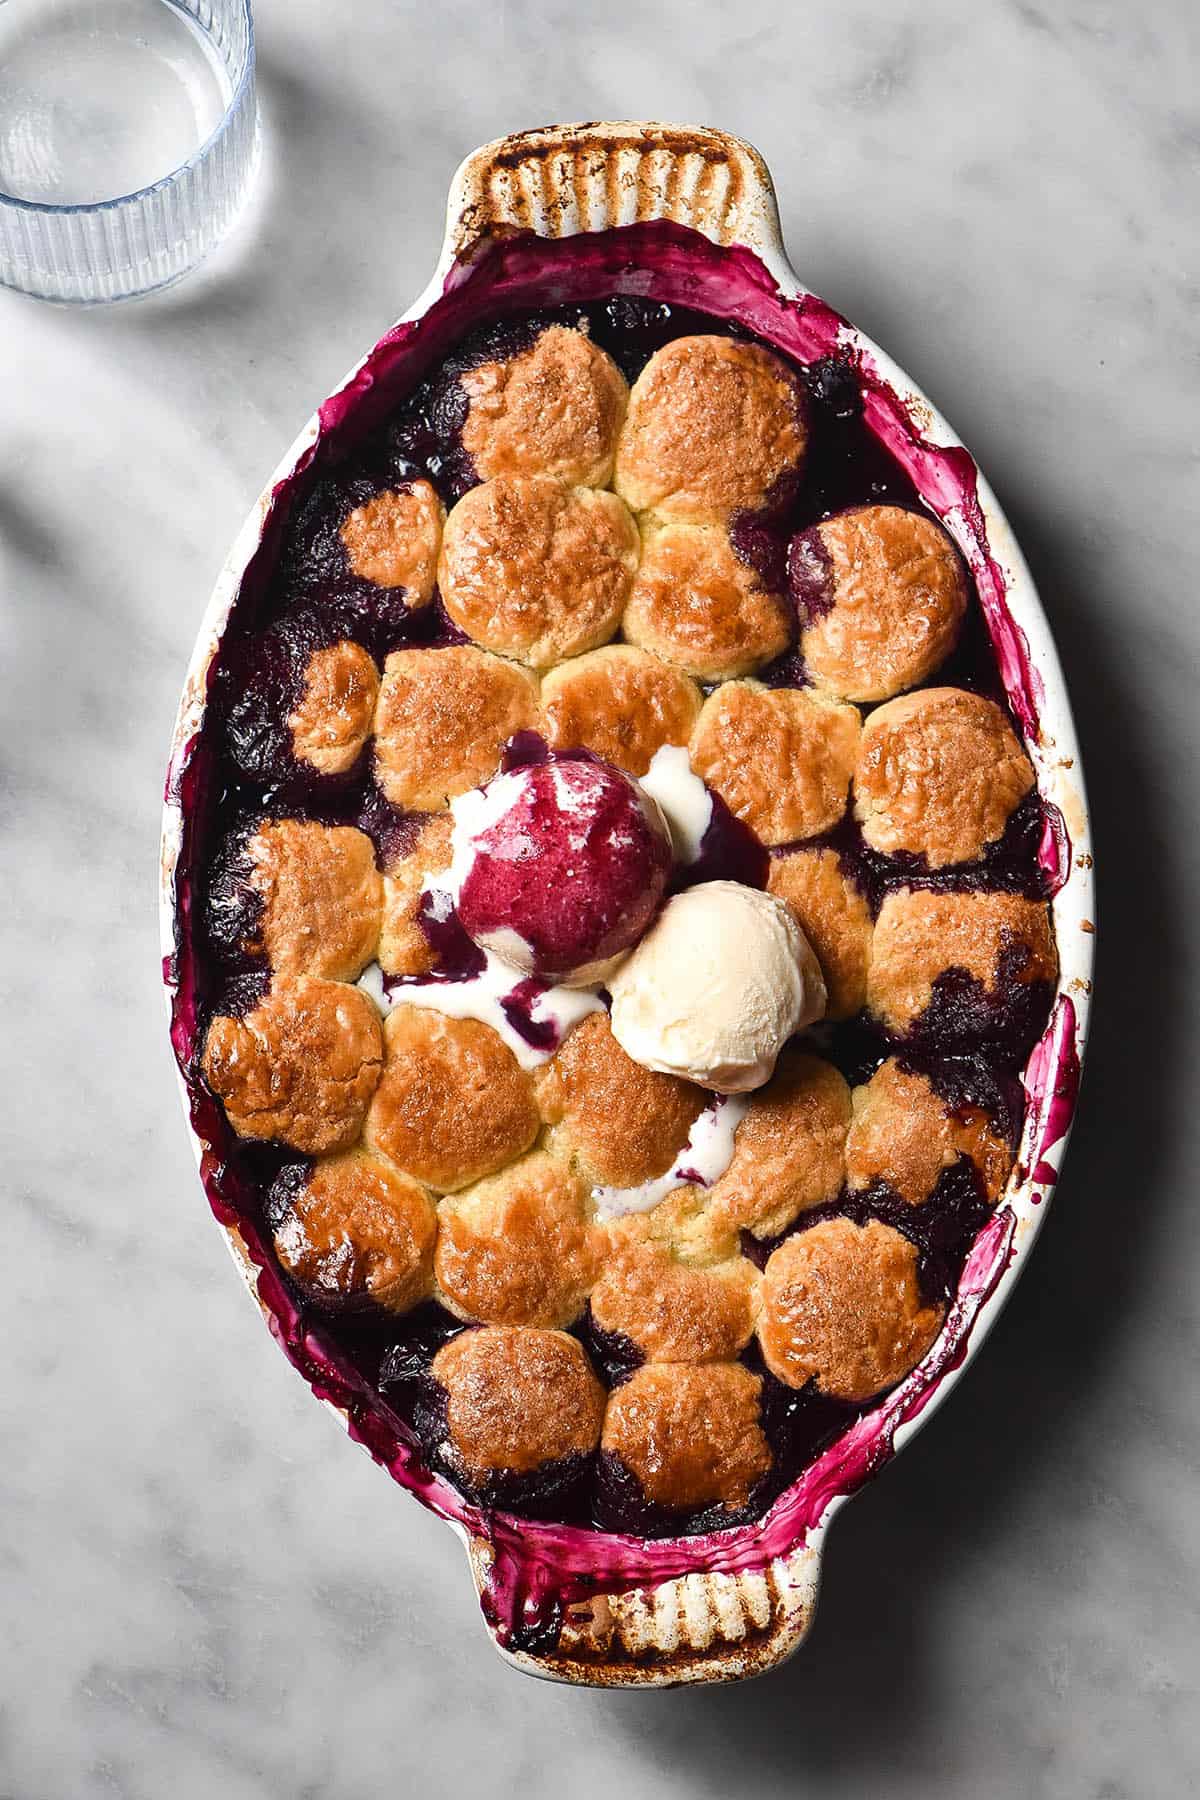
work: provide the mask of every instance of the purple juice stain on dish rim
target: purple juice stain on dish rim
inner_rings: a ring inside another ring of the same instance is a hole
[[[1055,1184],[1059,1172],[1048,1159],[1050,1152],[1068,1135],[1076,1108],[1081,1072],[1077,1041],[1077,1016],[1073,1001],[1065,993],[1060,998],[1045,1033],[1030,1054],[1023,1078],[1031,1118],[1034,1162],[1030,1178],[1044,1188]]]
[[[189,1090],[193,1130],[204,1147],[200,1172],[214,1212],[257,1275],[256,1288],[274,1336],[317,1394],[344,1412],[350,1434],[421,1500],[491,1548],[483,1605],[503,1641],[549,1647],[565,1608],[602,1590],[652,1585],[698,1570],[758,1569],[804,1542],[838,1498],[853,1491],[892,1451],[898,1429],[916,1419],[947,1375],[964,1360],[971,1323],[1000,1280],[1011,1256],[1015,1217],[1007,1206],[993,1214],[971,1249],[945,1331],[925,1365],[858,1421],[791,1484],[762,1518],[747,1526],[655,1542],[482,1512],[424,1466],[410,1431],[348,1363],[338,1345],[305,1320],[274,1268],[253,1218],[252,1195],[230,1154],[230,1135],[220,1109],[194,1073],[200,1023],[194,886],[204,810],[215,773],[211,746],[195,731],[174,758],[167,782],[182,814],[182,839],[173,874],[176,939],[164,971],[174,987],[170,1036]],[[320,408],[318,435],[274,489],[264,513],[262,537],[243,574],[237,605],[252,612],[266,588],[293,495],[314,463],[336,455],[340,440],[382,416],[487,308],[610,295],[637,270],[638,292],[654,300],[693,303],[699,293],[712,315],[755,333],[802,363],[847,356],[841,319],[814,296],[786,299],[758,258],[745,248],[721,249],[682,227],[657,222],[553,243],[523,235],[493,243],[474,261],[451,269],[442,296],[423,317],[389,331],[347,384]],[[1004,574],[989,550],[973,462],[962,449],[933,446],[922,437],[907,409],[862,350],[849,353],[862,385],[866,426],[906,470],[933,511],[950,521],[969,561],[1010,704],[1027,735],[1036,736],[1041,687],[1023,634],[1006,609]],[[1039,1159],[1066,1133],[1074,1101],[1074,1009],[1064,996],[1026,1071],[1031,1110],[1041,1124]],[[221,658],[214,653],[204,673],[204,696],[210,698]],[[1065,880],[1065,829],[1052,859],[1054,875]]]

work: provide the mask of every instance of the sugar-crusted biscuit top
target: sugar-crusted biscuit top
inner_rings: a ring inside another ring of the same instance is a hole
[[[887,699],[932,675],[953,648],[967,604],[967,580],[959,554],[945,531],[925,515],[895,506],[859,506],[834,515],[794,538],[789,555],[789,575],[800,624],[800,650],[813,682],[840,697],[861,702]]]
[[[459,1316],[492,1324],[562,1327],[570,1325],[579,1315],[596,1278],[604,1248],[602,1236],[590,1218],[585,1185],[563,1161],[537,1151],[471,1187],[441,1200],[435,1271],[441,1299]]]
[[[428,973],[438,962],[436,948],[421,923],[426,878],[443,875],[451,863],[453,818],[448,811],[426,815],[404,848],[403,853],[389,858],[383,878],[382,916],[377,955],[381,967],[389,976],[420,975]]]
[[[748,674],[781,654],[789,646],[792,616],[784,594],[773,590],[755,568],[738,556],[723,524],[646,523],[642,532],[642,553],[623,619],[625,638],[695,677],[710,681]]]
[[[827,989],[826,1018],[841,1021],[857,1014],[865,1003],[873,926],[868,902],[844,867],[836,851],[828,847],[802,847],[771,858],[767,890],[789,903],[818,959]]]
[[[457,1189],[499,1170],[529,1147],[540,1126],[529,1079],[506,1044],[490,1026],[473,1019],[456,1019],[420,1006],[396,1006],[385,1021],[383,1069],[366,1120],[366,1140],[372,1148],[419,1181],[437,1191]]]
[[[350,639],[315,649],[308,658],[298,699],[288,719],[293,754],[298,762],[309,765],[323,775],[334,776],[347,773],[359,759],[371,735],[379,685],[378,669],[367,651]]]
[[[432,1200],[421,1186],[379,1158],[359,1149],[318,1159],[310,1170],[288,1170],[272,1191],[268,1212],[274,1244],[282,1265],[312,1300],[333,1310],[368,1302],[400,1315],[427,1298],[432,1290],[436,1213]]]
[[[1037,981],[1053,982],[1057,974],[1057,956],[1049,910],[1044,903],[1006,892],[937,892],[905,887],[886,896],[877,918],[873,938],[867,997],[869,1010],[891,1032],[902,1035],[916,1023],[928,1007],[938,978],[950,971],[963,972],[976,983],[984,996],[1000,1000],[1007,990]]]
[[[665,1173],[687,1141],[694,1122],[710,1100],[710,1094],[691,1083],[646,1068],[629,1057],[614,1038],[607,1013],[599,1012],[588,1015],[570,1032],[556,1054],[536,1075],[536,1091],[542,1116],[551,1127],[549,1143],[558,1153],[574,1157],[590,1183],[631,1188]]]
[[[356,988],[310,976],[277,976],[266,996],[243,1017],[216,1016],[209,1027],[202,1059],[204,1077],[223,1104],[230,1123],[241,1138],[277,1140],[311,1156],[349,1148],[359,1137],[367,1107],[382,1071],[382,1041],[378,1015],[370,999]]]
[[[642,1367],[609,1395],[601,1442],[602,1449],[625,1465],[653,1504],[673,1511],[720,1504],[733,1510],[745,1504],[756,1482],[771,1469],[772,1458],[760,1417],[761,1380],[738,1363],[651,1364]]]
[[[478,364],[458,377],[468,398],[468,413],[461,432],[462,442],[482,480],[505,475],[552,475],[570,484],[603,487],[611,480],[618,433],[626,411],[629,387],[613,360],[583,332],[555,324],[542,330],[530,347],[511,356]]]
[[[894,1057],[886,1060],[866,1084],[853,1090],[853,1118],[846,1144],[847,1181],[852,1189],[862,1190],[881,1182],[913,1205],[923,1204],[932,1195],[941,1175],[964,1157],[971,1161],[985,1197],[993,1203],[1002,1191],[1013,1163],[1013,1152],[1005,1136],[982,1107],[967,1101],[949,1101],[939,1094],[927,1074],[907,1068]]]
[[[590,1299],[592,1318],[603,1331],[622,1335],[650,1362],[722,1362],[734,1359],[749,1341],[755,1325],[759,1272],[745,1257],[734,1255],[715,1262],[690,1260],[656,1235],[645,1214],[631,1213],[613,1221],[607,1228],[608,1251]]]
[[[290,818],[261,823],[248,840],[249,885],[262,907],[255,948],[261,948],[275,973],[353,980],[374,955],[379,936],[382,906],[382,883],[370,838],[356,828]]]
[[[375,717],[375,765],[378,784],[392,804],[421,811],[436,811],[447,806],[451,799],[488,780],[499,768],[504,747],[515,733],[533,727],[537,717],[537,683],[530,671],[469,645],[432,649],[417,648],[394,651],[386,660]]]
[[[774,499],[781,484],[799,476],[808,440],[807,411],[801,382],[784,361],[765,348],[719,336],[700,335],[676,339],[652,355],[634,383],[617,450],[614,486],[635,512],[652,511],[673,519],[726,521],[741,510],[757,511]]]
[[[656,752],[665,745],[686,745],[703,703],[700,689],[690,676],[631,644],[611,644],[561,663],[541,677],[540,730],[553,750],[585,748],[636,778],[645,774]]]
[[[590,1454],[598,1446],[607,1396],[578,1341],[560,1330],[491,1326],[459,1333],[436,1353],[429,1372],[446,1393],[449,1448],[455,1461],[475,1482],[496,1471],[527,1473],[570,1456]]]
[[[438,579],[446,611],[469,637],[486,648],[539,669],[600,646],[614,636],[625,608],[640,551],[636,524],[622,501],[609,491],[579,486],[571,487],[549,476],[499,476],[468,491],[452,510],[444,531]]]
[[[732,681],[718,688],[706,702],[691,738],[690,755],[693,769],[768,846],[777,846],[828,831],[844,815],[861,728],[857,709],[796,689],[770,689],[751,681]]]
[[[835,1199],[843,1183],[845,1142],[851,1119],[850,1089],[835,1066],[806,1051],[786,1050],[780,1058],[772,1079],[751,1097],[748,1109],[736,1131],[732,1160],[710,1189],[710,1211],[728,1225],[767,1239],[784,1230],[802,1212]]]
[[[845,1218],[830,1218],[790,1237],[771,1255],[764,1274],[758,1334],[766,1366],[785,1384],[799,1389],[813,1379],[822,1394],[848,1401],[865,1401],[901,1380],[922,1359],[942,1327],[942,1308],[924,1303],[919,1288],[916,1247],[896,1230],[874,1219],[862,1227]]]
[[[380,587],[403,589],[410,610],[429,604],[436,581],[437,563],[445,514],[440,498],[428,480],[417,480],[402,488],[382,491],[349,512],[339,531],[350,570],[361,579]]]
[[[693,1267],[709,1267],[735,1259],[740,1254],[740,1228],[722,1209],[711,1203],[716,1189],[689,1183],[670,1190],[658,1203],[645,1210],[608,1220],[604,1227],[606,1242],[613,1247],[632,1241],[642,1244],[657,1244],[673,1258]]]
[[[874,710],[866,721],[854,773],[855,812],[867,843],[884,854],[905,852],[923,855],[931,869],[975,860],[1002,835],[1013,810],[1034,785],[1034,770],[1001,708],[989,699],[960,689],[941,686],[904,695]]]

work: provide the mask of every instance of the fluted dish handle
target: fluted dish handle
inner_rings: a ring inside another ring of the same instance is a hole
[[[522,230],[553,239],[655,220],[669,220],[698,231],[720,246],[743,244],[770,260],[782,255],[778,210],[772,179],[759,152],[740,139],[716,129],[647,123],[604,122],[546,127],[509,136],[481,147],[462,163],[451,186],[443,264],[468,258],[483,241]]]
[[[553,1648],[527,1649],[512,1641],[491,1613],[489,1598],[495,1552],[493,1546],[479,1537],[466,1540],[472,1573],[492,1640],[506,1660],[530,1674],[570,1684],[627,1689],[742,1680],[776,1667],[800,1646],[812,1625],[820,1579],[824,1531],[818,1527],[804,1544],[793,1546],[784,1556],[764,1557],[757,1566],[728,1574],[697,1568],[670,1579],[654,1580],[636,1587],[597,1592],[566,1606]]]

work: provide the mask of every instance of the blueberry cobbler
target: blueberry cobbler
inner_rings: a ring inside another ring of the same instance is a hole
[[[835,1437],[922,1361],[940,1335],[970,1247],[1008,1182],[1022,1120],[1017,1073],[1047,1021],[1058,970],[1038,848],[1044,821],[1033,770],[1007,706],[970,575],[953,542],[864,423],[856,371],[833,357],[803,367],[709,314],[624,298],[492,319],[459,344],[356,448],[317,461],[283,528],[260,605],[231,625],[208,704],[217,744],[194,886],[200,1015],[192,1076],[222,1108],[240,1203],[302,1319],[316,1322],[423,1460],[479,1506],[654,1536],[696,1533],[754,1519]]]

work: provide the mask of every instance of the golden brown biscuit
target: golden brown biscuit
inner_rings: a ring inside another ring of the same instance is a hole
[[[382,1043],[378,1013],[369,998],[357,988],[305,976],[279,976],[260,1003],[242,1018],[217,1016],[209,1027],[203,1058],[203,1072],[210,1087],[223,1103],[231,1126],[243,1138],[280,1141],[312,1156],[349,1148],[359,1136],[366,1110],[381,1073]]]
[[[491,1324],[561,1327],[571,1324],[579,1315],[594,1282],[604,1247],[602,1234],[589,1220],[585,1186],[565,1163],[537,1151],[465,1191],[441,1200],[435,1270],[442,1301],[458,1316]]]
[[[288,720],[294,757],[325,775],[345,774],[359,758],[371,734],[379,686],[378,670],[368,652],[349,639],[313,651],[306,667],[301,695]]]
[[[905,1033],[928,1007],[936,978],[948,970],[962,970],[975,979],[985,994],[998,999],[1009,985],[1054,980],[1057,974],[1057,956],[1048,908],[1042,903],[1004,892],[936,892],[902,887],[886,897],[876,920],[868,982],[868,1009],[892,1032]]]
[[[319,1159],[271,1219],[274,1246],[284,1268],[314,1299],[334,1307],[367,1299],[395,1314],[405,1313],[431,1295],[433,1282],[433,1252],[437,1226],[435,1206],[424,1189],[380,1159],[358,1149]]]
[[[569,1456],[591,1454],[599,1443],[607,1396],[578,1341],[561,1331],[497,1326],[461,1332],[437,1352],[429,1371],[446,1392],[449,1451],[467,1477],[477,1482],[498,1471],[526,1473]]]
[[[641,559],[622,622],[625,638],[700,679],[715,680],[747,674],[783,653],[791,638],[791,610],[783,595],[770,590],[756,570],[737,556],[724,525],[669,524],[643,526]]]
[[[380,587],[405,589],[409,609],[423,607],[431,599],[436,580],[437,562],[445,514],[437,493],[427,480],[417,480],[405,489],[381,492],[348,514],[339,531],[352,573]]]
[[[672,1510],[690,1510],[719,1503],[733,1510],[745,1504],[755,1483],[771,1468],[772,1456],[760,1422],[761,1380],[739,1364],[718,1363],[705,1365],[647,1364],[610,1394],[601,1439],[601,1448],[618,1459],[634,1474],[651,1503]]]
[[[952,650],[966,606],[968,590],[965,570],[951,539],[935,522],[921,514],[893,506],[863,506],[832,516],[793,541],[788,568],[801,620],[800,649],[813,682],[842,698],[860,701],[884,700],[928,678]]]
[[[1034,785],[1034,770],[1001,708],[986,698],[955,688],[931,688],[897,698],[872,712],[865,724],[854,775],[855,811],[867,843],[883,853],[908,852],[924,855],[931,869],[975,860],[1002,834],[1013,810]]]
[[[767,890],[788,902],[818,958],[828,994],[826,1018],[844,1020],[859,1012],[865,1003],[873,924],[867,900],[843,869],[837,853],[829,848],[800,848],[770,859]]]
[[[630,1213],[611,1222],[605,1230],[610,1248],[590,1301],[593,1318],[603,1331],[622,1334],[651,1362],[717,1362],[733,1360],[747,1344],[754,1330],[759,1273],[744,1257],[735,1256],[716,1263],[699,1264],[677,1254],[657,1237],[645,1214]]]
[[[844,813],[862,723],[856,710],[795,689],[769,689],[750,681],[735,681],[718,688],[705,703],[691,739],[690,754],[693,769],[769,847],[817,835],[835,825]]]
[[[645,774],[656,752],[665,745],[686,745],[701,708],[702,696],[695,682],[675,668],[631,645],[615,644],[582,655],[546,672],[541,681],[541,730],[552,750],[585,748],[637,778]]]
[[[671,519],[724,521],[740,510],[762,509],[778,483],[799,473],[807,442],[806,410],[799,380],[782,360],[763,348],[717,336],[693,336],[674,340],[652,356],[633,386],[617,450],[614,486],[634,511],[654,510]]]
[[[918,1282],[916,1248],[906,1237],[875,1219],[861,1227],[844,1218],[830,1218],[787,1239],[769,1258],[764,1276],[758,1334],[766,1365],[784,1383],[798,1389],[814,1378],[821,1393],[844,1401],[864,1401],[899,1382],[925,1355],[942,1327],[943,1309],[923,1303]]]
[[[552,1126],[549,1143],[556,1153],[576,1157],[585,1178],[591,1183],[631,1188],[665,1173],[688,1139],[693,1123],[711,1098],[707,1092],[685,1081],[649,1070],[632,1060],[614,1039],[607,1013],[590,1013],[570,1032],[554,1057],[537,1072],[534,1086],[543,1119]]]
[[[851,1119],[850,1090],[836,1067],[806,1052],[788,1051],[781,1057],[771,1081],[751,1097],[748,1109],[736,1131],[733,1158],[710,1190],[710,1209],[716,1219],[733,1229],[745,1229],[764,1239],[784,1230],[800,1213],[835,1199],[843,1183],[845,1142]]]
[[[365,1134],[368,1145],[436,1192],[460,1188],[495,1171],[530,1147],[540,1125],[530,1083],[506,1044],[490,1026],[474,1019],[455,1019],[425,1008],[404,1005],[394,1008],[384,1023],[384,1068],[366,1120]]]
[[[550,477],[502,476],[469,490],[453,509],[446,524],[438,572],[442,598],[450,617],[477,643],[538,669],[602,645],[614,635],[626,604],[639,553],[638,529],[623,502],[607,491],[569,486]]]
[[[393,652],[386,660],[375,718],[375,765],[378,784],[391,803],[418,811],[438,811],[451,799],[488,780],[499,768],[503,748],[516,732],[533,727],[537,717],[537,680],[524,669],[470,646],[453,646],[440,649],[410,649]]]
[[[426,974],[436,965],[438,955],[418,920],[426,876],[442,874],[450,866],[453,820],[448,811],[429,815],[403,856],[391,860],[383,879],[383,912],[377,954],[381,968],[390,976]]]
[[[853,1095],[853,1118],[846,1144],[847,1177],[850,1188],[860,1190],[882,1181],[909,1203],[919,1205],[930,1197],[941,1173],[965,1155],[974,1165],[989,1202],[995,1202],[1003,1188],[1014,1160],[1010,1146],[983,1109],[970,1103],[953,1106],[937,1093],[927,1076],[905,1068],[891,1057]]]
[[[727,1261],[739,1255],[739,1228],[710,1203],[711,1189],[689,1184],[671,1190],[665,1198],[647,1211],[626,1217],[636,1220],[635,1226],[622,1225],[621,1219],[610,1220],[604,1227],[610,1241],[616,1241],[623,1233],[636,1236],[638,1241],[659,1245],[664,1251],[690,1265],[704,1267]]]
[[[353,827],[331,827],[312,821],[285,819],[259,825],[246,845],[251,865],[249,885],[262,901],[257,941],[276,973],[354,980],[374,955],[379,936],[382,904],[382,880],[376,867],[372,841]]]
[[[542,331],[530,348],[504,360],[485,362],[459,376],[470,406],[460,436],[481,480],[503,475],[552,475],[569,484],[603,487],[611,480],[617,439],[628,401],[627,382],[611,358],[579,330],[555,324]]]

